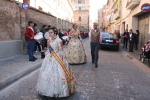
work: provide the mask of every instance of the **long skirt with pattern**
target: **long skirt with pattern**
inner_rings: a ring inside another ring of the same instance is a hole
[[[66,76],[65,77],[65,73],[62,68],[57,61],[51,54],[47,54],[42,64],[38,80],[37,85],[37,90],[39,94],[50,97],[65,97],[69,96],[69,89]],[[63,60],[65,61],[63,61],[65,65],[66,66],[68,70],[69,68],[67,61]]]
[[[72,37],[69,41],[68,46],[67,44],[66,54],[67,55],[65,55],[67,60],[69,64],[81,64],[86,62],[86,56],[84,48],[82,42],[76,37]]]

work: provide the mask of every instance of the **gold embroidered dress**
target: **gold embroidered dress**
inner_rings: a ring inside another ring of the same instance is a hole
[[[71,33],[69,37],[69,39],[70,37],[69,42],[67,46],[66,53],[66,58],[69,64],[81,64],[86,62],[86,56],[85,51],[83,45],[81,41],[82,39],[80,35],[80,31],[78,29],[74,34],[73,31]]]
[[[47,52],[48,52],[46,56],[43,61],[40,72],[38,79],[37,86],[37,90],[39,94],[50,97],[65,97],[69,96],[69,88],[67,80],[67,78],[64,71],[58,62],[55,58],[55,57],[50,54],[48,50]],[[58,36],[52,43],[50,41],[50,44],[56,54],[60,57],[62,53],[62,49],[60,43],[61,41]],[[64,58],[63,60],[64,64],[70,73],[70,67],[69,69],[68,63]]]

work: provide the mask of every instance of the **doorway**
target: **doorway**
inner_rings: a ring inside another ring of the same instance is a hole
[[[138,49],[139,49],[144,46],[144,45],[148,40],[149,26],[149,18],[150,14],[148,13],[144,14],[143,14],[138,17],[139,23],[139,29],[138,27],[140,34],[139,38],[139,42]]]

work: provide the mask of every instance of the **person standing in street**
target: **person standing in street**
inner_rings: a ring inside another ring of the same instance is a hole
[[[124,40],[123,49],[125,47],[127,50],[128,43],[129,33],[127,28],[123,35],[123,40],[124,38],[123,42]]]
[[[47,53],[46,57],[45,57],[41,66],[41,67],[37,83],[36,89],[39,95],[50,97],[55,99],[56,98],[68,97],[69,95],[74,93],[75,84],[74,83],[74,77],[73,77],[71,69],[68,63],[64,57],[63,56],[63,49],[62,40],[58,37],[57,36],[58,32],[56,28],[55,27],[51,27],[48,31],[50,37],[49,37],[47,45],[49,49],[49,53]]]
[[[34,51],[35,52],[37,52],[37,46],[40,53],[41,51],[41,46],[40,41],[35,40]],[[37,24],[35,22],[33,28],[35,35],[39,33],[39,30],[37,28]]]
[[[35,34],[33,29],[34,23],[33,21],[29,21],[28,23],[29,27],[27,28],[26,29],[25,33],[25,37],[27,37],[27,41],[28,39],[27,44],[28,48],[27,46],[28,50],[28,52],[27,50],[29,57],[29,61],[36,61],[34,60],[38,59],[33,56],[34,44],[35,43],[34,40],[34,36]]]
[[[43,33],[42,48],[42,50],[45,50],[47,47],[47,41],[44,36],[45,32],[46,34],[47,29],[47,25],[43,25],[41,30],[39,31]]]
[[[95,28],[90,31],[92,32],[89,32],[90,43],[91,49],[91,53],[92,63],[96,63],[95,64],[96,69],[98,67],[98,63],[99,53],[98,55],[100,46],[99,42],[100,38],[100,32],[98,28],[97,29],[98,25],[97,23],[94,23],[93,27]]]
[[[116,35],[118,40],[121,38],[120,33],[119,29],[118,31],[117,29]]]
[[[139,49],[138,48],[139,38],[139,34],[140,36],[139,30],[136,30],[135,39],[135,50]]]
[[[66,50],[66,54],[65,56],[69,64],[82,64],[86,63],[87,59],[85,52],[85,50],[82,43],[82,39],[80,34],[80,30],[79,32],[77,24],[73,24],[72,28],[73,27],[72,31],[71,31],[69,36],[68,37],[68,42]]]
[[[133,52],[133,50],[135,39],[135,35],[132,30],[133,29],[130,29],[129,34],[129,52]]]

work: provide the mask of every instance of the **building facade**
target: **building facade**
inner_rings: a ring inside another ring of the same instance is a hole
[[[137,31],[135,30],[139,30],[140,34],[139,39],[139,43],[138,48],[140,49],[149,39],[150,41],[150,12],[143,12],[141,9],[143,4],[150,3],[150,1],[148,0],[122,0],[122,12],[126,12],[124,13],[122,13],[122,19],[120,24],[121,24],[120,30],[122,31],[120,32],[124,32],[125,29],[133,29],[134,34]],[[150,10],[150,5],[149,8]],[[123,5],[124,4],[126,5]]]
[[[104,10],[100,9],[98,11],[98,21],[99,29],[102,30],[103,24],[103,20],[102,11]]]
[[[78,25],[80,30],[83,31],[88,31],[89,29],[89,6],[90,8],[89,4],[89,0],[74,0],[75,11],[74,12],[74,22]]]
[[[126,28],[127,30],[132,29],[135,34],[136,30],[139,30],[140,34],[139,39],[139,43],[138,48],[140,49],[149,39],[150,41],[150,3],[149,5],[150,1],[148,0],[108,0],[106,5],[104,6],[107,6],[102,8],[105,13],[105,17],[104,21],[103,22],[105,23],[105,27],[106,31],[113,33],[115,29],[116,30],[119,30],[121,34],[122,35]],[[107,14],[108,8],[110,11],[110,17],[108,13]],[[109,20],[110,24],[108,24],[108,19],[105,18],[107,18],[111,19]],[[144,11],[141,10],[143,9]]]

